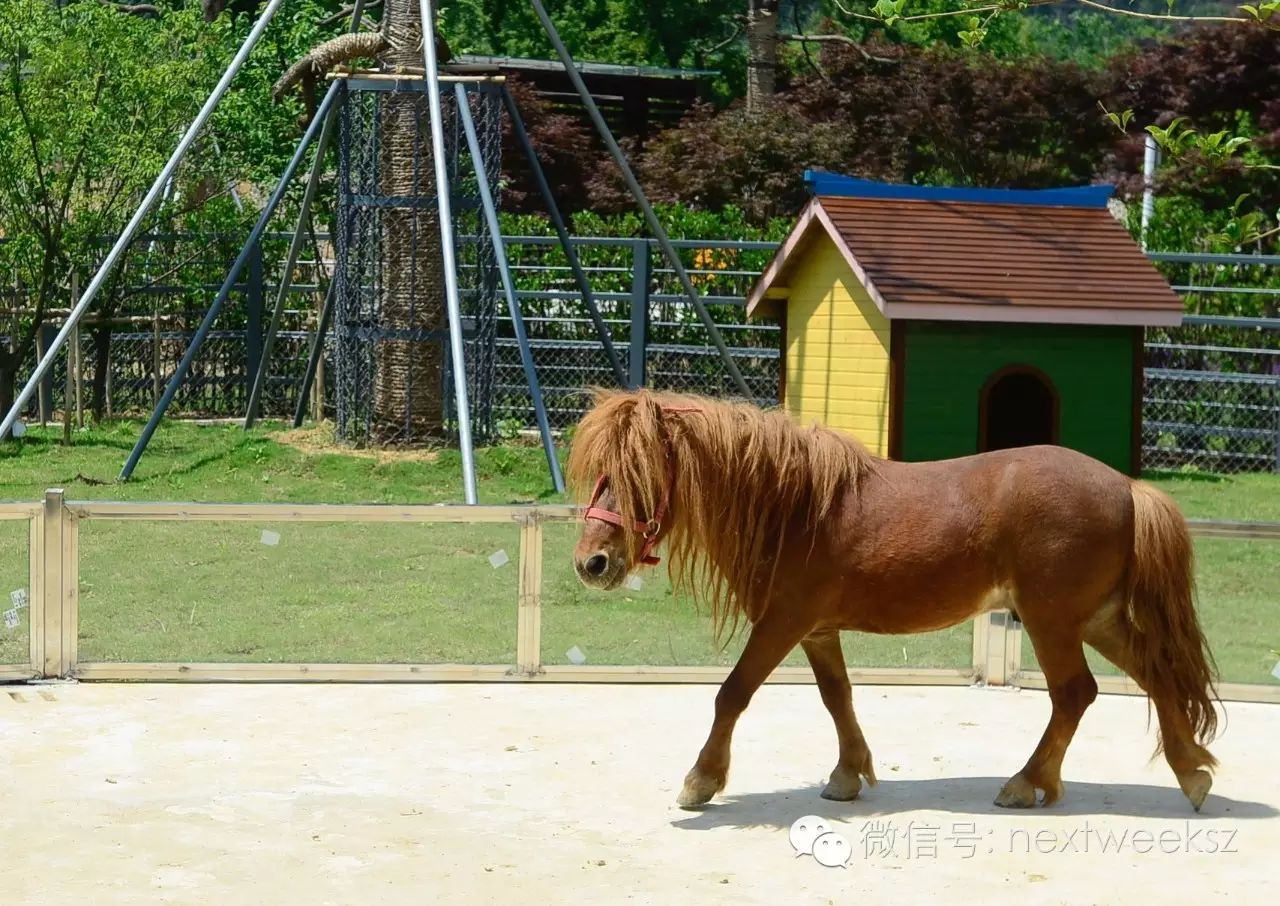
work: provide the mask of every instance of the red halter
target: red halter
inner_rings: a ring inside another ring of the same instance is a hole
[[[674,482],[674,461],[669,459],[667,482],[663,490],[661,499],[652,519],[648,520],[636,520],[630,527],[621,514],[596,506],[608,480],[603,474],[598,477],[590,503],[584,514],[584,519],[595,519],[609,523],[624,529],[628,528],[641,534],[644,540],[640,555],[641,564],[650,565],[658,565],[661,559],[652,555],[652,550],[656,547],[664,518],[669,507],[671,488]]]
[[[641,564],[658,565],[661,559],[651,554],[657,545],[663,522],[669,507],[671,491],[675,481],[675,464],[673,455],[669,450],[667,479],[658,507],[650,520],[636,520],[629,526],[621,514],[596,506],[607,483],[607,477],[602,474],[598,477],[590,503],[584,514],[584,521],[592,518],[640,533],[644,540],[640,555]],[[697,407],[663,407],[663,412],[699,412]]]

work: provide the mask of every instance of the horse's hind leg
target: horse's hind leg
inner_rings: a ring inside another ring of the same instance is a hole
[[[1198,743],[1188,718],[1151,678],[1140,675],[1128,652],[1128,634],[1134,631],[1123,618],[1123,612],[1120,604],[1109,604],[1086,625],[1085,639],[1088,644],[1131,677],[1149,696],[1156,710],[1160,728],[1160,742],[1167,760],[1179,783],[1180,787],[1195,809],[1199,810],[1212,786],[1212,778],[1207,769],[1216,765],[1216,760],[1207,749]]]
[[[683,808],[695,808],[705,804],[725,787],[729,765],[731,736],[737,719],[746,708],[755,692],[784,658],[807,633],[811,625],[800,625],[796,616],[786,614],[785,608],[772,608],[753,629],[737,663],[722,685],[715,699],[715,716],[707,739],[693,767],[687,775],[676,803]]]
[[[801,644],[812,668],[822,699],[834,722],[839,744],[839,760],[821,794],[823,798],[840,801],[854,800],[860,792],[862,777],[873,786],[876,782],[870,752],[853,710],[851,688],[838,633],[832,632],[808,637]]]
[[[1097,696],[1097,685],[1085,661],[1080,633],[1060,627],[1037,627],[1026,621],[1024,616],[1024,624],[1046,678],[1052,709],[1050,720],[1039,743],[1026,765],[1005,784],[995,800],[997,806],[1026,808],[1036,805],[1038,790],[1043,792],[1043,805],[1050,805],[1062,797],[1061,765],[1070,742],[1085,711]]]

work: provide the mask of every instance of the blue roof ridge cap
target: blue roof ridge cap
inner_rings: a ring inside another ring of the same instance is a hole
[[[920,186],[885,183],[821,171],[804,170],[804,180],[812,196],[817,196],[969,203],[974,204],[1092,208],[1105,209],[1115,190],[1114,185],[1108,184],[1047,189],[1002,189]]]

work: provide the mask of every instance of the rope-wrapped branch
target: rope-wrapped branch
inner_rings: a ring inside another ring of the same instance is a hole
[[[387,47],[387,41],[381,33],[364,34],[352,33],[342,35],[319,45],[292,65],[274,85],[272,91],[273,99],[278,102],[298,84],[303,83],[304,96],[311,98],[317,80],[342,63],[363,58],[377,58]]]
[[[317,46],[291,66],[274,85],[272,91],[273,98],[277,103],[298,84],[302,84],[303,95],[309,110],[314,107],[314,86],[319,79],[342,64],[358,59],[377,58],[393,47],[383,32],[345,34]],[[435,36],[437,58],[443,64],[452,58],[451,48],[438,32]]]

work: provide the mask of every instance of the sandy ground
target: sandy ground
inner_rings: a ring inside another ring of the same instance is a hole
[[[0,687],[0,904],[209,904],[660,903],[1120,903],[1274,903],[1280,836],[1280,707],[1229,704],[1229,725],[1213,749],[1223,762],[1214,792],[1198,816],[1183,799],[1163,761],[1152,762],[1145,700],[1103,696],[1088,713],[1066,763],[1067,799],[1053,808],[1011,813],[991,806],[1002,780],[1022,764],[1043,728],[1048,702],[1042,693],[959,688],[863,687],[855,695],[882,782],[854,803],[827,803],[816,794],[835,757],[834,733],[813,687],[764,687],[739,726],[729,789],[703,812],[676,809],[674,795],[708,728],[714,686],[456,685],[395,686],[87,685]],[[804,815],[820,815],[849,845],[847,865],[828,867],[793,850],[789,830]]]

